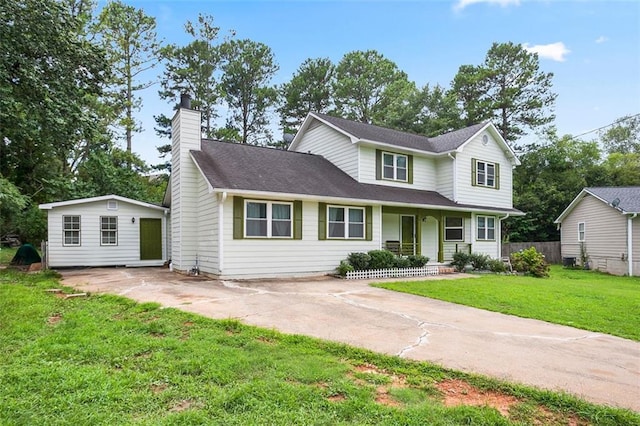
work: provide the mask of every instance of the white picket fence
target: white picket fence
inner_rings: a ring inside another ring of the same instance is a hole
[[[395,268],[389,269],[367,270],[351,271],[346,273],[345,279],[362,279],[385,278],[393,278],[416,277],[436,275],[440,274],[438,266],[423,266],[425,267],[407,268]]]

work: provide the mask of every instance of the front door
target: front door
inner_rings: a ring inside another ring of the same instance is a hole
[[[415,216],[406,216],[402,215],[401,218],[401,249],[400,251],[402,255],[415,255]]]
[[[162,259],[162,223],[161,219],[145,218],[140,218],[140,260],[158,260]]]

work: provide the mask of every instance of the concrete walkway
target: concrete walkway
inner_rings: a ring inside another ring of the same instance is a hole
[[[142,302],[150,301],[213,318],[236,318],[247,324],[276,329],[285,333],[302,334],[344,343],[410,359],[430,361],[452,369],[482,374],[505,380],[558,391],[564,391],[593,402],[640,411],[640,343],[616,337],[543,322],[500,314],[440,301],[371,287],[365,281],[322,278],[303,280],[221,281],[179,275],[160,268],[106,268],[63,271],[64,284],[86,291],[118,294]]]

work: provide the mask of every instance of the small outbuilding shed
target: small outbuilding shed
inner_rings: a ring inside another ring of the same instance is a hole
[[[576,259],[577,263],[586,266],[587,262],[590,268],[617,275],[640,276],[640,187],[591,187],[583,189],[555,221],[561,229],[561,251],[564,259]]]
[[[48,212],[48,238],[45,259],[49,267],[103,266],[161,266],[168,259],[169,247],[169,209],[159,206],[115,195],[71,200],[40,205],[39,208]]]

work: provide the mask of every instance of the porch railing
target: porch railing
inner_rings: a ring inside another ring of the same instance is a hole
[[[404,255],[402,256],[414,255],[416,252],[416,243],[403,243],[399,241],[389,240],[385,242],[384,247],[387,250],[397,255]]]

